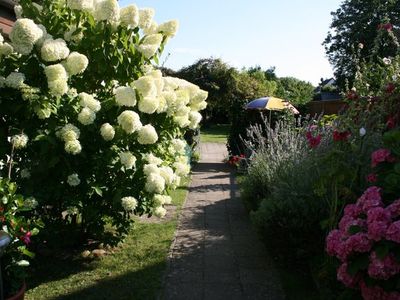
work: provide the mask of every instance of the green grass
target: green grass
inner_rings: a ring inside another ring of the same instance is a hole
[[[204,143],[207,142],[222,143],[226,143],[229,132],[230,126],[229,124],[213,124],[206,127],[202,127],[201,130],[201,134],[200,141]]]
[[[77,255],[66,259],[51,257],[37,257],[32,276],[27,280],[28,288],[25,299],[29,300],[50,299],[134,299],[156,299],[162,288],[162,278],[166,265],[166,259],[177,225],[177,216],[186,197],[189,180],[185,181],[184,186],[172,192],[173,204],[177,206],[177,211],[172,219],[158,223],[137,222],[123,244],[114,250],[114,254],[109,254],[99,259],[84,259]]]

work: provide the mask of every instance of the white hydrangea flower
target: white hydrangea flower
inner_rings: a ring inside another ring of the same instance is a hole
[[[21,178],[26,179],[31,177],[31,174],[28,169],[24,168],[26,169],[22,169],[20,173]]]
[[[5,84],[6,86],[11,88],[18,89],[22,86],[25,80],[25,75],[22,73],[16,72],[12,72],[7,76],[5,80]]]
[[[136,208],[138,204],[138,202],[136,198],[130,196],[128,197],[124,197],[121,199],[121,203],[124,210],[129,212],[130,211],[134,211]]]
[[[49,62],[58,61],[67,58],[70,53],[70,51],[66,43],[63,39],[59,38],[54,40],[53,39],[49,39],[45,40],[42,47],[41,48],[41,56],[44,61]]]
[[[180,106],[184,106],[188,104],[189,104],[190,100],[190,95],[188,90],[186,89],[180,89],[176,91],[176,97],[177,95],[176,103],[178,107]]]
[[[29,197],[24,200],[24,206],[31,209],[35,209],[38,205],[38,201],[33,197]]]
[[[176,110],[175,115],[179,117],[189,116],[190,111],[191,111],[190,107],[185,106],[181,106]]]
[[[159,105],[159,98],[157,97],[144,97],[144,98],[139,100],[138,107],[139,111],[144,112],[142,113],[152,114],[158,109]]]
[[[141,144],[153,144],[158,141],[158,136],[156,131],[154,127],[152,125],[148,124],[139,129],[138,134],[138,142]]]
[[[167,76],[168,77],[163,77],[164,83],[164,91],[174,91],[179,87],[177,83],[176,78]]]
[[[36,106],[34,109],[35,112],[38,118],[43,120],[44,119],[49,118],[51,114],[51,109],[47,107]]]
[[[126,110],[119,115],[117,120],[119,125],[121,126],[124,131],[130,134],[138,130],[142,127],[142,123],[140,122],[140,118],[138,114],[136,112],[128,110]]]
[[[42,36],[35,44],[38,49],[42,49],[41,48],[45,40],[50,39],[52,39],[52,37],[49,33],[48,35],[46,28],[41,24],[38,24],[38,26],[42,32]]]
[[[44,69],[44,71],[48,81],[62,80],[66,81],[68,78],[67,72],[63,66],[64,65],[59,64],[55,64],[55,65],[46,66]]]
[[[186,116],[176,116],[173,118],[175,123],[177,123],[179,127],[184,128],[190,125],[190,121],[188,115],[184,115]]]
[[[89,62],[87,57],[84,55],[77,52],[72,52],[68,57],[63,63],[63,64],[69,75],[76,75],[81,73],[85,71],[87,67]]]
[[[0,32],[0,43],[3,43],[4,42],[4,38]]]
[[[120,21],[121,25],[128,27],[129,25],[132,29],[133,28],[137,27],[139,24],[139,12],[138,7],[134,4],[133,4],[126,7],[120,9]]]
[[[168,197],[171,198],[168,196],[159,194],[155,194],[153,197],[154,206],[156,207],[161,206],[167,203],[165,202],[168,201],[170,200],[166,198]]]
[[[134,167],[135,167],[136,162],[136,158],[131,152],[127,151],[125,152],[123,152],[119,153],[120,160],[122,165],[127,169],[131,169]]]
[[[74,34],[77,30],[77,29],[76,25],[71,25],[71,27],[65,32],[64,33],[64,39],[69,42],[75,43],[79,43],[82,39],[84,36],[83,32],[82,31],[78,32],[80,33]]]
[[[79,154],[81,152],[82,148],[80,143],[79,140],[70,140],[65,143],[65,151],[73,155]]]
[[[93,123],[96,117],[96,114],[90,108],[86,107],[84,107],[78,115],[78,120],[81,124],[85,125],[89,125]]]
[[[72,9],[84,11],[91,11],[94,9],[94,5],[93,0],[67,0],[67,4],[70,9]]]
[[[158,23],[153,20],[151,23],[152,24],[148,27],[143,29],[143,33],[146,35],[154,34],[158,33]]]
[[[154,215],[159,218],[164,218],[167,212],[165,208],[161,206],[159,206],[154,209]]]
[[[361,129],[360,127],[359,133],[362,138],[366,133],[366,130],[363,126]]]
[[[149,164],[145,164],[143,168],[143,173],[147,176],[148,176],[153,173],[156,174],[160,174],[160,170],[157,165],[158,164],[150,163]]]
[[[152,193],[160,194],[164,191],[165,187],[165,182],[164,178],[160,175],[155,173],[152,173],[148,175],[146,180],[145,189],[147,192]]]
[[[197,93],[190,98],[190,104],[197,104],[202,102],[206,100],[208,96],[208,92],[203,90],[199,89]]]
[[[178,30],[179,26],[179,22],[176,20],[173,20],[166,22],[159,25],[158,28],[158,32],[162,32],[164,35],[173,37],[174,36],[175,36]]]
[[[207,103],[206,101],[202,101],[202,102],[194,104],[191,104],[190,107],[192,110],[193,111],[198,111],[203,110],[207,107]]]
[[[167,166],[162,166],[158,169],[160,169],[160,175],[164,178],[166,185],[171,185],[173,182],[174,176],[174,172],[172,168]]]
[[[108,123],[104,123],[101,127],[100,130],[101,136],[102,136],[104,140],[109,141],[113,139],[115,135],[115,131],[113,127],[113,126]]]
[[[80,100],[80,104],[82,107],[86,107],[93,111],[93,112],[97,112],[100,111],[101,107],[101,103],[97,100],[91,95],[84,92],[81,92],[79,95]]]
[[[157,95],[157,87],[152,76],[142,76],[131,84],[132,86],[136,88],[143,97],[156,97]]]
[[[172,185],[169,187],[172,189],[176,189],[179,185],[180,187],[181,177],[176,174],[175,173]]]
[[[114,92],[116,101],[119,106],[127,106],[131,107],[135,106],[137,101],[136,99],[136,95],[135,90],[130,87],[117,87]]]
[[[145,160],[150,164],[160,165],[163,161],[163,160],[155,156],[151,153],[149,153],[145,155]]]
[[[145,29],[151,26],[153,17],[154,17],[155,12],[154,9],[150,8],[144,8],[139,10],[139,26],[141,29]]]
[[[80,131],[77,127],[72,124],[68,123],[69,124],[64,125],[56,134],[59,138],[66,142],[69,141],[78,139],[80,135]]]
[[[10,141],[14,148],[17,149],[21,149],[26,147],[27,145],[28,140],[28,136],[27,135],[22,133],[22,134],[15,135],[11,137]]]
[[[150,34],[152,35],[145,36],[142,43],[137,46],[138,51],[140,52],[148,59],[155,55],[155,54],[160,47],[163,37],[161,34]]]
[[[67,81],[66,81],[62,79],[60,80],[48,81],[48,87],[50,91],[51,94],[55,96],[61,96],[67,93],[69,89]]]
[[[3,56],[7,56],[13,53],[14,50],[12,46],[8,43],[0,43],[0,57]]]
[[[187,144],[184,140],[178,139],[173,139],[171,142],[172,145],[175,152],[178,153],[183,154],[185,153],[185,149]]]
[[[187,176],[190,172],[190,166],[186,163],[179,162],[175,162],[173,165],[173,166],[175,169],[175,173],[179,176]]]
[[[80,182],[79,175],[75,173],[72,174],[67,177],[67,182],[70,186],[74,187],[79,185],[81,181]]]
[[[190,123],[189,127],[190,129],[194,129],[198,127],[201,120],[202,120],[202,116],[199,112],[193,111],[192,110],[189,114],[189,119]]]
[[[17,19],[18,19],[22,18],[23,10],[23,9],[21,5],[15,5],[14,7],[14,11],[16,18]]]
[[[6,86],[6,78],[2,76],[0,76],[0,88],[2,88]]]
[[[98,21],[104,21],[106,20],[112,23],[116,23],[119,22],[120,16],[120,9],[117,0],[97,0],[95,9],[94,14],[95,19]]]
[[[29,54],[33,49],[34,44],[42,37],[43,33],[41,29],[30,19],[24,18],[20,18],[15,22],[13,27],[9,36],[13,46],[16,51],[24,55]]]
[[[163,95],[160,95],[158,98],[158,107],[156,111],[158,114],[162,113],[167,112],[168,108],[166,100]]]

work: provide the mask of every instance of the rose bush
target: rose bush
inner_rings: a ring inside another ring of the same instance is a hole
[[[184,148],[183,136],[186,130],[197,128],[201,118],[199,111],[206,107],[207,93],[189,82],[174,77],[164,77],[155,67],[166,42],[175,35],[178,27],[177,21],[170,21],[159,25],[153,20],[154,9],[138,9],[135,4],[120,9],[117,0],[85,1],[56,1],[44,0],[41,7],[29,0],[21,0],[16,8],[18,18],[10,34],[10,43],[1,42],[0,61],[0,109],[2,113],[0,139],[0,153],[3,160],[7,160],[6,155],[14,151],[14,176],[23,192],[34,196],[39,203],[38,208],[48,228],[54,230],[68,226],[85,235],[103,235],[105,224],[110,223],[115,227],[116,236],[121,237],[127,232],[132,221],[130,214],[154,214],[162,216],[164,202],[157,200],[179,185],[180,178],[187,175],[190,170]]]

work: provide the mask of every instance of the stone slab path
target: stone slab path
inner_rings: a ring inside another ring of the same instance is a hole
[[[225,144],[207,143],[200,145],[201,160],[194,168],[189,193],[180,216],[176,237],[171,249],[162,299],[175,300],[186,299],[190,300],[201,299],[209,300],[218,299],[267,299],[284,299],[278,275],[273,266],[273,262],[251,225],[248,215],[239,197],[235,180],[230,168],[222,161],[227,155]]]

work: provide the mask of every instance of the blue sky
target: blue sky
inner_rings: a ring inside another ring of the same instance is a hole
[[[156,11],[155,20],[159,23],[173,19],[178,19],[180,23],[180,28],[177,35],[169,43],[160,62],[164,62],[166,54],[171,53],[164,65],[175,70],[194,63],[197,59],[211,57],[220,58],[231,65],[238,68],[259,65],[265,69],[275,65],[277,76],[291,76],[317,84],[321,77],[327,78],[332,76],[332,70],[326,57],[324,49],[321,44],[326,36],[332,19],[330,13],[338,8],[343,0],[246,0],[204,0],[200,1],[174,0],[123,0],[118,2],[123,6],[134,3],[140,8],[151,7]]]

